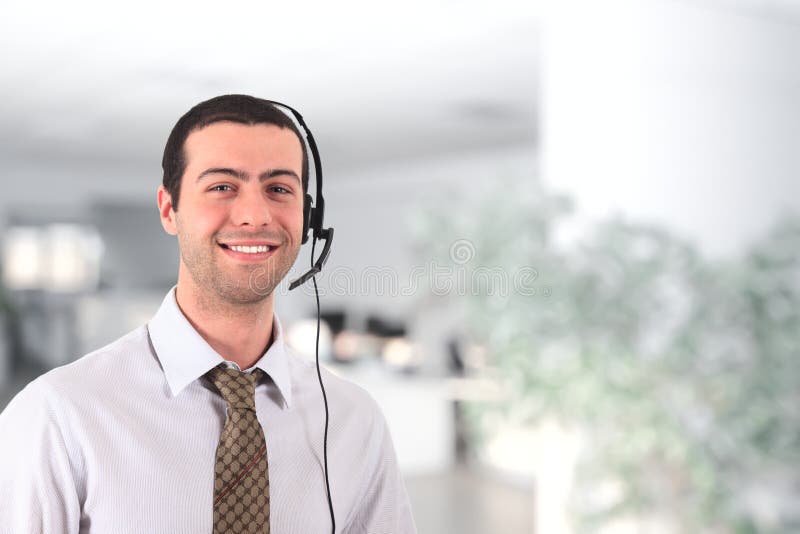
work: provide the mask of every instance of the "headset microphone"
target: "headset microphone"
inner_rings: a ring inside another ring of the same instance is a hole
[[[316,358],[316,368],[325,408],[325,422],[323,447],[324,467],[324,472],[328,504],[332,524],[331,533],[335,534],[335,517],[332,502],[328,472],[327,449],[327,443],[329,420],[329,412],[326,393],[324,387],[320,370],[319,355],[320,323],[321,319],[319,295],[315,275],[319,273],[329,256],[334,232],[333,228],[323,228],[324,210],[325,205],[322,193],[322,172],[320,159],[317,147],[312,134],[299,112],[288,105],[273,101],[268,101],[274,105],[282,107],[290,111],[305,132],[308,145],[314,163],[316,191],[316,198],[312,201],[312,197],[307,192],[304,196],[303,219],[303,232],[302,243],[305,244],[309,238],[309,230],[311,230],[312,247],[311,252],[311,269],[290,283],[289,289],[292,290],[311,279],[314,287],[317,307]],[[324,240],[324,245],[319,257],[314,261],[314,254],[317,240]]]
[[[320,230],[320,239],[324,239],[325,243],[318,259],[314,263],[313,256],[313,249],[317,238],[315,234],[312,244],[312,264],[311,269],[290,283],[289,290],[292,290],[300,286],[320,272],[326,261],[329,255],[333,236],[333,228],[329,228]]]

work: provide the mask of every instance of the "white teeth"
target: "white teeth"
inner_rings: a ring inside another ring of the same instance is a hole
[[[244,253],[259,253],[268,252],[273,247],[267,246],[228,246],[231,250]]]

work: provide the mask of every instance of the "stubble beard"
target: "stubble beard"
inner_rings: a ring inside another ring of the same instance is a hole
[[[299,245],[290,248],[288,240],[283,239],[277,251],[265,263],[255,264],[221,265],[226,261],[215,240],[209,243],[196,243],[191,237],[179,232],[178,236],[182,260],[196,287],[208,298],[236,306],[259,304],[270,297],[276,288],[292,267],[299,253]]]

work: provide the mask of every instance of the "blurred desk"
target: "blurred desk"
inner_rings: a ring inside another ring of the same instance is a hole
[[[451,469],[454,464],[454,421],[452,401],[448,382],[442,378],[397,374],[376,361],[355,363],[351,365],[339,365],[328,362],[324,365],[334,373],[358,384],[371,394],[383,411],[392,435],[401,471],[406,475],[420,475],[438,473]]]

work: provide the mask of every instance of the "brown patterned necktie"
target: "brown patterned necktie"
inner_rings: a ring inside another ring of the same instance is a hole
[[[206,374],[227,402],[227,416],[216,454],[214,489],[213,534],[240,533],[269,534],[269,486],[266,444],[263,432],[256,416],[254,397],[255,385],[264,373],[259,368],[250,373],[245,373],[221,364]]]

